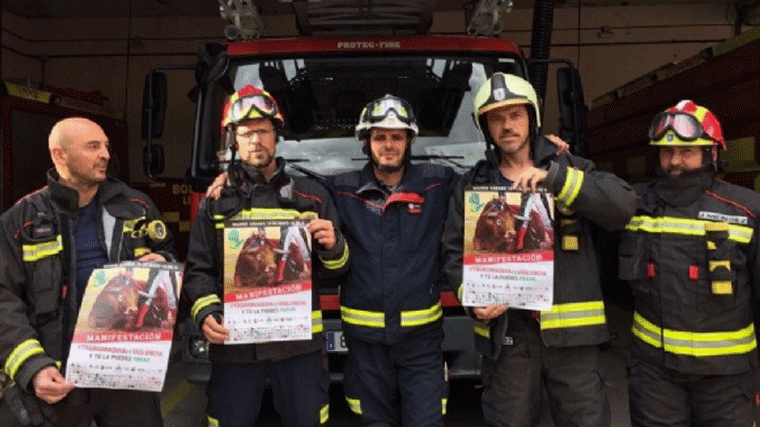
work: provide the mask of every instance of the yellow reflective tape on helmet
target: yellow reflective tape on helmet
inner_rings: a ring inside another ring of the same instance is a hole
[[[553,305],[550,310],[541,311],[540,322],[540,326],[542,330],[547,329],[568,328],[594,326],[606,324],[606,320],[603,301],[592,301],[588,302],[557,304]]]
[[[566,206],[571,206],[577,197],[581,189],[585,176],[584,172],[577,169],[568,167],[567,170],[567,176],[564,184],[561,190],[557,196],[557,199]]]
[[[321,408],[320,413],[320,424],[325,424],[329,419],[329,404],[326,404]]]
[[[218,420],[207,415],[208,423],[208,427],[219,427],[219,422]]]
[[[44,354],[44,350],[40,343],[37,339],[27,339],[14,348],[7,358],[4,367],[5,374],[10,378],[15,381],[15,376],[20,368],[27,360],[36,355]]]
[[[323,332],[324,328],[321,310],[313,310],[311,314],[312,324],[312,334],[315,334]]]
[[[332,270],[338,270],[345,266],[348,260],[349,256],[349,248],[347,244],[344,244],[344,249],[342,254],[340,258],[333,260],[324,260],[320,255],[320,259],[325,267],[326,268]]]
[[[689,219],[691,218],[667,217],[633,216],[626,227],[627,231],[638,231],[656,234],[661,233],[694,236],[705,236],[705,226],[712,221]],[[733,224],[728,224],[728,238],[739,243],[749,243],[753,235],[753,229],[749,227]]]
[[[378,312],[354,309],[344,306],[340,307],[342,320],[350,324],[361,326],[376,328],[384,328],[385,324],[384,320],[385,316],[383,312]]]
[[[360,401],[359,399],[349,398],[350,397],[345,397],[346,400],[351,411],[355,413],[356,414],[361,415],[362,413]]]
[[[734,331],[702,332],[679,331],[668,329],[662,329],[642,316],[638,312],[634,312],[632,331],[633,335],[642,341],[656,348],[662,348],[666,351],[674,354],[699,357],[723,356],[737,354],[744,354],[752,351],[757,347],[754,324],[750,323],[747,327]]]
[[[196,300],[191,310],[191,317],[197,321],[203,320],[201,319],[196,319],[196,317],[200,311],[211,305],[217,304],[221,305],[222,304],[221,300],[218,295],[214,294],[210,294],[200,298]]]
[[[426,309],[418,310],[402,311],[400,323],[402,328],[405,328],[419,326],[431,323],[436,321],[442,317],[442,307],[440,302],[437,302],[436,304]]]
[[[62,235],[56,235],[56,240],[33,244],[26,244],[22,245],[22,258],[24,262],[34,262],[44,258],[56,255],[63,250],[62,239]]]
[[[474,333],[483,337],[487,339],[490,339],[490,328],[484,323],[478,321],[474,321],[473,323]]]

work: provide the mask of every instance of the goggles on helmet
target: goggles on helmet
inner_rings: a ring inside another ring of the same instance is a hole
[[[277,107],[272,100],[272,99],[267,96],[259,94],[242,97],[235,102],[230,109],[229,118],[231,122],[236,123],[251,118],[257,118],[256,116],[251,117],[251,113],[254,111],[258,112],[261,117],[273,117],[278,114]]]
[[[404,123],[411,124],[415,122],[415,118],[412,110],[405,105],[401,100],[387,97],[375,101],[366,107],[366,113],[364,119],[371,123],[382,121],[384,119],[392,112],[393,112],[398,119]]]
[[[678,113],[664,112],[657,115],[650,126],[648,135],[651,140],[655,141],[664,137],[668,130],[672,130],[682,141],[693,141],[702,138],[712,142],[713,139],[707,134],[698,120],[692,115],[685,113]]]

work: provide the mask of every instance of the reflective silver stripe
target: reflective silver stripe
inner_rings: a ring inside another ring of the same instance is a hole
[[[709,221],[675,217],[664,217],[634,216],[626,227],[627,231],[641,231],[654,234],[662,233],[695,236],[705,236],[705,226]],[[728,224],[729,228],[728,235],[728,239],[741,243],[749,243],[753,235],[752,228],[734,224]]]
[[[584,172],[577,169],[568,167],[567,170],[567,176],[564,184],[557,196],[557,199],[565,206],[571,206],[580,192],[585,176]]]
[[[603,325],[606,323],[603,300],[586,302],[558,304],[553,305],[551,309],[547,311],[541,311],[540,322],[541,329],[570,328]]]
[[[327,269],[334,270],[338,270],[343,267],[347,263],[349,256],[349,248],[347,244],[344,244],[344,249],[341,257],[335,260],[324,260],[320,255],[320,261],[321,259],[323,264]]]
[[[402,311],[401,314],[401,327],[413,327],[428,324],[436,321],[442,317],[442,307],[440,301],[430,308],[420,310]]]
[[[385,317],[384,313],[355,309],[344,306],[340,307],[342,320],[350,324],[361,326],[377,328],[385,328],[384,316]]]
[[[21,366],[30,358],[36,355],[44,353],[44,350],[40,343],[37,339],[27,339],[14,348],[6,360],[4,367],[4,371],[8,377],[14,380],[17,373]]]
[[[753,351],[757,346],[753,323],[751,323],[746,327],[736,331],[702,332],[678,331],[669,329],[663,329],[646,319],[635,311],[632,329],[633,335],[642,341],[656,348],[662,348],[666,351],[675,354],[698,357],[722,356],[736,354],[743,354]]]
[[[55,240],[33,244],[26,244],[22,245],[22,258],[24,262],[34,262],[44,258],[56,255],[63,250],[62,237],[60,234],[55,236]]]
[[[218,295],[214,294],[210,294],[196,300],[191,310],[191,317],[197,321],[203,320],[201,319],[196,319],[196,317],[200,311],[209,306],[215,304],[222,304],[221,300]]]

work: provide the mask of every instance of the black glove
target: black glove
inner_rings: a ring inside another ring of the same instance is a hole
[[[3,398],[6,402],[20,424],[25,427],[52,427],[57,418],[55,410],[52,406],[38,399],[35,395],[28,393],[23,390],[16,384],[5,391]]]

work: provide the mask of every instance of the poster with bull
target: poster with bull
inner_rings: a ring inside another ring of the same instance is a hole
[[[227,344],[240,344],[311,339],[312,283],[311,236],[305,229],[308,219],[284,219],[280,220],[231,220],[226,223],[224,231],[224,323],[230,332]]]
[[[92,272],[84,293],[66,366],[66,379],[78,387],[162,391],[167,369],[177,311],[178,297],[182,281],[182,263],[143,263],[131,261],[107,265]]]
[[[545,310],[550,308],[553,302],[554,242],[553,220],[554,206],[552,194],[542,191],[529,194],[499,186],[467,187],[465,195],[463,266],[463,285],[462,304],[466,306],[486,306],[492,304],[505,304],[510,307],[534,310]]]

